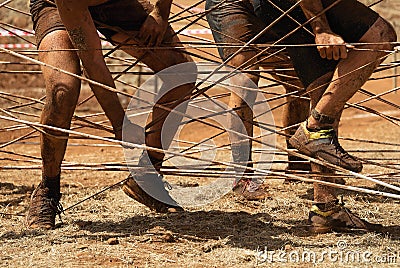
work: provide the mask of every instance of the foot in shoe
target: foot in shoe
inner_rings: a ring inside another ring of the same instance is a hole
[[[53,229],[55,226],[55,221],[56,215],[60,215],[62,208],[59,202],[61,197],[61,193],[52,193],[49,188],[45,187],[41,182],[32,194],[29,208],[26,220],[27,227],[31,229]]]
[[[355,172],[361,172],[363,167],[362,162],[349,154],[343,149],[339,143],[338,138],[334,129],[323,129],[314,131],[308,130],[304,121],[299,127],[296,132],[289,140],[290,144],[300,151],[300,152],[310,156],[319,158],[333,164]]]
[[[359,231],[366,232],[380,232],[383,230],[383,226],[380,224],[376,224],[370,223],[360,218],[342,205],[337,204],[327,210],[320,209],[317,205],[313,205],[309,214],[308,224],[308,228],[310,232],[318,234],[332,232],[355,232]]]
[[[265,198],[269,198],[270,196],[266,187],[261,187],[261,185],[255,182],[250,179],[243,179],[238,181],[235,185],[232,190],[236,193],[239,194],[247,200],[252,201],[260,200],[264,200]]]
[[[159,179],[157,174],[143,174],[139,175],[137,174],[133,176],[131,174],[124,183],[122,187],[123,192],[133,199],[146,206],[151,210],[160,213],[175,212],[184,211],[182,207],[177,204],[175,200],[171,197],[162,184],[156,185],[152,186],[158,186],[156,193],[154,190],[154,187],[150,187],[153,193],[155,192],[155,196],[148,194],[143,188],[142,183],[146,182],[147,186],[155,182],[155,179]],[[160,201],[154,197],[159,197]],[[137,181],[138,179],[140,183],[140,186]],[[155,175],[158,178],[154,178]]]

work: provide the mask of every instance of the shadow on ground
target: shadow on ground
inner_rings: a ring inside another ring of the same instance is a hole
[[[81,229],[93,233],[93,239],[97,240],[100,233],[107,232],[117,236],[124,236],[150,234],[154,228],[162,229],[166,232],[172,232],[174,237],[194,242],[199,242],[207,240],[216,240],[228,238],[227,244],[237,247],[254,250],[259,246],[268,243],[270,249],[272,245],[276,245],[276,249],[284,244],[283,240],[277,237],[282,234],[292,234],[296,236],[306,236],[305,221],[289,221],[285,220],[285,224],[293,227],[284,227],[273,224],[278,219],[273,219],[270,215],[263,213],[252,214],[244,212],[227,212],[216,210],[211,211],[203,211],[187,212],[158,216],[137,216],[118,222],[111,221],[87,222],[83,221],[75,222]],[[86,234],[85,237],[91,236]]]

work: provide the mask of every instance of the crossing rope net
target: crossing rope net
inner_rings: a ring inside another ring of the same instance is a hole
[[[41,68],[55,68],[40,61],[30,20],[29,10],[26,1],[8,0],[0,3],[0,99],[0,173],[12,170],[40,170],[42,166],[40,154],[40,133],[45,133],[50,128],[40,124],[40,114],[46,99]],[[368,81],[345,106],[340,125],[340,139],[347,151],[364,161],[364,170],[362,174],[347,171],[324,161],[302,156],[304,162],[312,161],[335,169],[335,173],[322,175],[338,178],[355,178],[368,180],[396,191],[392,192],[328,183],[333,186],[350,190],[399,198],[399,189],[395,184],[400,178],[400,108],[399,97],[398,48],[399,43],[394,43],[395,50],[386,52],[390,55],[375,71]],[[283,46],[278,43],[257,44],[253,42],[215,43],[205,16],[211,10],[204,10],[205,0],[195,1],[174,1],[169,21],[180,39],[182,47],[163,46],[149,49],[179,49],[190,55],[199,66],[218,66],[223,63],[217,51],[218,46],[236,48],[240,51],[249,47],[257,51],[257,58],[245,67],[239,68],[240,72],[259,76],[258,92],[263,95],[275,119],[274,133],[277,137],[276,147],[267,149],[259,146],[261,129],[270,127],[262,122],[256,125],[252,139],[254,144],[252,153],[257,160],[262,154],[274,154],[269,160],[270,168],[264,170],[255,168],[244,176],[266,179],[292,179],[311,182],[319,181],[320,175],[304,171],[287,171],[288,153],[300,154],[293,149],[287,150],[285,142],[286,138],[285,129],[298,126],[283,126],[281,116],[283,107],[296,98],[309,99],[307,94],[287,93],[282,86],[292,83],[293,77],[286,75],[286,71],[293,71],[292,67],[281,62],[276,65],[266,62],[273,51],[283,50],[290,45]],[[199,180],[223,176],[235,176],[234,172],[226,174],[225,169],[235,164],[230,160],[231,146],[227,132],[211,119],[219,112],[211,111],[205,119],[188,121],[180,134],[174,137],[174,145],[179,144],[179,148],[168,148],[163,151],[168,155],[161,171],[167,175],[182,177],[195,177]],[[92,148],[117,155],[114,161],[103,162],[102,156],[95,153],[91,159],[65,160],[62,165],[62,170],[113,171],[129,171],[121,152],[121,141],[115,140],[109,122],[95,100],[88,86],[92,81],[84,76],[74,75],[83,82],[81,94],[70,129],[56,129],[69,135],[69,148],[80,151]],[[142,85],[155,73],[138,59],[132,58],[104,39],[102,43],[104,57],[116,83],[116,89],[125,108],[140,101],[142,89],[156,96],[158,86],[153,84],[143,89]],[[192,103],[200,102],[205,99],[227,103],[230,92],[223,90],[225,79],[210,83],[205,82],[198,90],[203,94],[194,94]],[[216,158],[176,168],[171,162],[175,158],[201,158],[201,154],[217,148],[221,154]],[[395,1],[363,1],[374,9],[381,10],[396,27],[396,12],[385,14],[386,7],[396,5]],[[361,43],[351,44],[354,50],[364,50]],[[215,68],[213,72],[223,73],[223,69]],[[255,65],[261,66],[259,70],[253,70]],[[226,109],[225,113],[231,113],[232,109]],[[390,10],[400,10],[393,6]],[[301,93],[303,87],[296,90]]]

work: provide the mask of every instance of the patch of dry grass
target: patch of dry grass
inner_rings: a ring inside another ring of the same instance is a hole
[[[374,234],[331,234],[311,236],[307,233],[305,227],[310,202],[311,184],[282,184],[281,180],[270,181],[270,189],[274,197],[261,202],[248,202],[235,195],[231,194],[208,206],[178,214],[162,215],[149,212],[145,207],[129,199],[118,189],[111,190],[67,212],[63,217],[63,224],[57,229],[46,232],[25,230],[22,217],[2,217],[1,222],[0,245],[2,252],[0,259],[3,265],[12,267],[27,266],[41,267],[58,266],[68,267],[83,266],[101,266],[180,267],[252,267],[257,265],[268,267],[282,265],[277,260],[272,264],[264,260],[266,251],[276,254],[292,254],[310,251],[321,257],[324,251],[336,251],[339,243],[346,243],[345,252],[369,252],[374,256],[381,256],[398,251],[400,234],[398,229],[399,203],[381,198],[368,199],[354,194],[346,198],[349,207],[362,216],[373,222],[379,222],[387,225],[390,235]],[[26,195],[31,189],[12,181],[12,171],[2,179],[1,195],[3,199],[1,211],[24,211],[23,207],[27,205]],[[69,181],[67,173],[68,185],[64,185],[65,193],[62,204],[66,207],[103,188],[99,186],[83,186]],[[21,193],[25,196],[23,202],[9,203],[7,208],[3,205]],[[305,262],[294,263],[288,262],[286,267],[308,267],[311,263]],[[339,264],[333,263],[326,257],[321,266],[330,268]],[[122,173],[112,174],[108,181],[117,181]],[[92,172],[91,176],[98,179],[100,174]],[[354,262],[347,265],[359,266]]]

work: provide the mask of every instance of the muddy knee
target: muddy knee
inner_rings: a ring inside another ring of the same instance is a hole
[[[63,83],[57,83],[46,96],[46,104],[43,110],[42,119],[42,123],[48,125],[65,128],[69,127],[71,120],[79,95],[79,88],[72,88]]]

